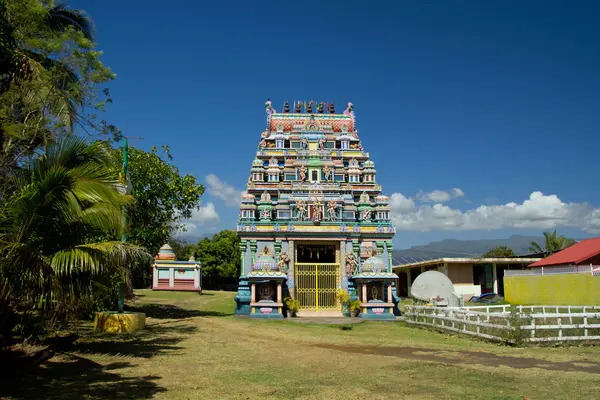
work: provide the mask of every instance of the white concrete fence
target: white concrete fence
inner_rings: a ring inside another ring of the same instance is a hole
[[[600,340],[600,306],[515,306],[512,310],[510,305],[497,305],[456,308],[448,307],[437,307],[406,305],[404,314],[405,322],[409,324],[425,326],[499,341],[514,342],[519,338],[524,342],[583,341]]]
[[[600,265],[591,265],[580,266],[572,265],[560,267],[545,267],[533,268],[522,270],[505,270],[503,275],[508,277],[517,276],[540,276],[549,275],[572,274],[583,274],[600,275]]]

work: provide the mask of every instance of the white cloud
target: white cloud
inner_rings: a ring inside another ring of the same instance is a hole
[[[545,195],[538,191],[531,193],[528,199],[519,204],[512,202],[502,205],[482,205],[476,208],[463,211],[438,203],[431,205],[422,204],[417,206],[400,193],[395,193],[391,196],[392,218],[397,230],[425,232],[435,230],[488,230],[506,228],[541,229],[552,229],[562,227],[572,227],[579,228],[588,233],[600,233],[600,209],[594,208],[586,203],[566,203],[562,201],[555,195]]]
[[[220,217],[218,213],[215,208],[214,204],[209,202],[204,206],[202,206],[198,209],[193,211],[191,218],[184,221],[184,226],[188,234],[200,230],[204,227],[210,227],[215,225],[219,223]]]
[[[449,191],[435,190],[431,192],[424,192],[420,191],[415,198],[423,202],[427,202],[440,203],[446,202],[453,198],[464,197],[464,193],[461,189],[457,188],[453,188],[453,189]]]
[[[407,212],[413,210],[415,207],[415,203],[413,199],[406,197],[400,193],[393,193],[390,197],[390,207],[397,212]]]
[[[241,196],[243,193],[243,191],[239,190],[223,181],[221,181],[215,174],[211,174],[205,177],[208,193],[212,196],[222,199],[226,205],[232,207],[241,205]]]
[[[453,197],[464,197],[464,192],[459,188],[454,188],[453,187],[452,192]]]

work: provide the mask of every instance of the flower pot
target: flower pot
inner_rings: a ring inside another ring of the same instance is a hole
[[[287,309],[289,310],[286,310],[287,317],[289,318],[296,317],[296,311],[294,311]]]
[[[356,318],[358,316],[359,312],[358,310],[351,310],[350,313],[350,317],[352,318]]]

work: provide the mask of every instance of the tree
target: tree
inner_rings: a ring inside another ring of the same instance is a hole
[[[177,260],[184,261],[188,261],[191,256],[196,257],[196,245],[188,242],[181,238],[172,238],[168,240],[168,242],[172,248],[175,253]]]
[[[127,206],[126,212],[128,223],[128,241],[144,247],[152,254],[156,254],[161,246],[176,232],[183,228],[182,221],[191,217],[193,211],[199,207],[201,195],[204,191],[204,187],[196,182],[196,178],[188,174],[182,175],[176,167],[167,161],[172,159],[169,148],[162,146],[168,160],[162,158],[153,146],[151,153],[133,148],[129,148],[129,179],[131,183],[131,194],[135,199],[133,203]],[[114,149],[112,153],[114,167],[120,169],[123,158],[123,149]]]
[[[530,251],[534,253],[543,253],[547,256],[564,249],[576,243],[574,239],[563,237],[565,236],[557,236],[556,229],[552,232],[543,232],[544,240],[543,247],[535,241],[531,242]]]
[[[13,296],[35,308],[39,304],[60,304],[61,298],[77,299],[80,293],[92,291],[94,277],[119,276],[121,280],[127,275],[130,266],[136,263],[151,263],[151,256],[143,248],[119,242],[122,225],[121,206],[132,200],[118,192],[118,184],[109,154],[101,143],[88,144],[84,139],[73,136],[67,136],[49,145],[44,154],[36,158],[24,168],[10,176],[11,195],[0,209],[0,279],[7,279]],[[98,237],[105,237],[109,240],[98,242],[93,240]]]
[[[496,247],[491,249],[482,255],[483,258],[499,258],[512,257],[516,256],[512,249],[506,246],[498,246]]]
[[[236,232],[231,230],[224,230],[212,236],[212,238],[205,238],[199,241],[196,249],[197,259],[202,265],[203,276],[208,277],[208,285],[220,286],[220,283],[238,279],[240,270],[240,252],[239,247],[240,239]]]
[[[61,133],[72,132],[74,127],[78,126],[90,134],[103,133],[119,134],[117,129],[104,121],[98,122],[96,112],[104,110],[105,104],[111,102],[107,89],[100,86],[116,77],[100,60],[101,52],[97,51],[93,42],[92,22],[82,11],[69,9],[52,1],[32,0],[0,0],[0,170],[2,174],[14,168],[24,159],[31,157],[40,146],[44,146]]]

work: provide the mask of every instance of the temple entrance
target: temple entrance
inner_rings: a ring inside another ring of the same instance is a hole
[[[327,311],[339,311],[340,309],[336,297],[336,293],[339,282],[339,244],[333,244],[325,242],[315,244],[297,244],[295,254],[295,268],[296,298],[300,303],[300,311],[307,311],[318,312]]]

